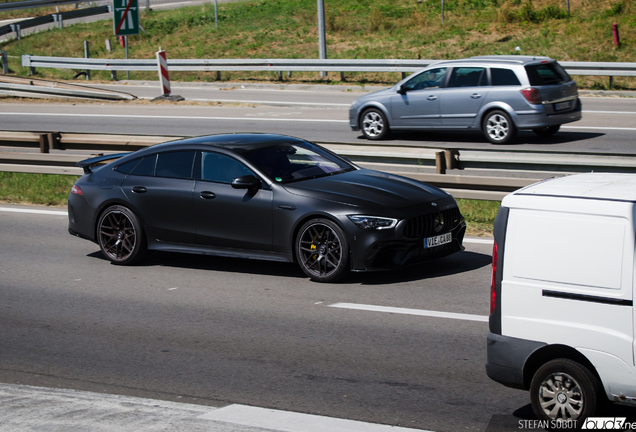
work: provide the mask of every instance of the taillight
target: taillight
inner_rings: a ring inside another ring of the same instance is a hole
[[[531,88],[522,89],[521,92],[528,102],[532,104],[541,104],[542,101],[540,93],[538,89],[533,87],[529,87]]]
[[[496,282],[497,261],[498,249],[496,240],[493,245],[492,262],[492,273],[491,282],[490,305],[490,315],[495,311],[496,303],[496,292],[495,288]]]
[[[73,194],[83,196],[83,193],[79,186],[78,186],[74,184],[71,189],[71,194]]]

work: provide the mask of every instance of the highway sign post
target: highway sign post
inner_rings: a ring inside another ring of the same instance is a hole
[[[123,36],[139,34],[139,13],[138,0],[114,0],[113,15],[113,28],[115,36]]]

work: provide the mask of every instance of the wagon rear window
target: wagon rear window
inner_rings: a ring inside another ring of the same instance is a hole
[[[550,63],[544,63],[537,65],[526,66],[525,68],[527,72],[530,83],[531,86],[553,85],[571,81],[570,77],[564,69],[556,62],[552,62]]]

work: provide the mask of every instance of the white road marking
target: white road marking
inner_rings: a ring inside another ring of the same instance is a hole
[[[22,113],[16,112],[14,113],[0,112],[0,116],[31,116],[54,117],[80,117],[103,118],[147,119],[154,119],[189,120],[235,120],[240,121],[251,120],[255,121],[294,122],[332,123],[349,123],[349,120],[323,119],[300,119],[278,118],[233,117],[215,117],[193,116],[164,116],[142,115],[127,115],[105,114],[55,113]]]
[[[494,241],[494,239],[490,238],[464,238],[463,243],[484,244],[493,245]]]
[[[348,303],[337,303],[328,306],[330,307],[357,310],[389,313],[421,316],[441,318],[470,321],[488,322],[489,317],[479,315],[456,313],[404,308],[369,305]]]
[[[616,111],[598,111],[586,110],[581,111],[584,113],[590,113],[609,114],[636,114],[636,112]]]
[[[0,207],[0,211],[10,212],[23,213],[42,214],[53,215],[68,216],[67,211],[60,211],[44,210],[32,209],[12,208]]]
[[[234,404],[200,416],[197,418],[248,426],[269,429],[286,432],[416,432],[428,432],[416,429],[369,423],[357,421],[314,415]]]
[[[636,128],[611,127],[589,126],[562,126],[562,129],[578,129],[605,130],[636,131]]]

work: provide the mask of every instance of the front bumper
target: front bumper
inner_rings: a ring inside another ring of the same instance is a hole
[[[440,246],[424,249],[423,244],[423,239],[382,238],[378,236],[370,236],[363,241],[354,238],[352,245],[352,255],[351,270],[355,272],[390,270],[444,257],[463,250],[463,238],[465,234],[466,225],[463,220],[451,230],[452,242]]]

